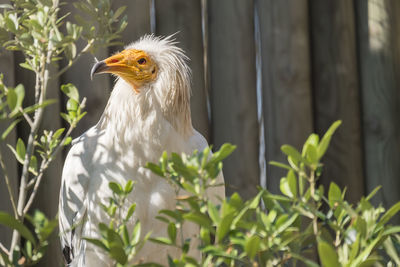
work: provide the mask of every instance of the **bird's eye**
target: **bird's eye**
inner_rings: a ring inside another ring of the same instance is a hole
[[[146,63],[146,59],[144,58],[140,58],[137,62],[141,65],[142,65]]]

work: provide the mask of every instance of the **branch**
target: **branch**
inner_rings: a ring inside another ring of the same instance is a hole
[[[1,168],[3,172],[4,177],[7,187],[11,202],[14,214],[14,215],[17,219],[18,215],[18,214],[15,201],[13,192],[11,186],[9,177],[5,166],[1,152],[0,153],[0,162]]]
[[[36,181],[32,192],[27,203],[24,208],[23,213],[24,214],[26,214],[29,210],[35,198],[45,170],[47,169],[49,165],[55,157],[56,155],[61,149],[64,145],[63,145],[67,139],[71,134],[72,130],[77,126],[73,123],[69,128],[66,134],[59,144],[58,144],[56,148],[46,161],[44,160],[41,165],[38,175],[35,180]],[[30,184],[29,182],[28,187]]]
[[[10,254],[10,253],[0,241],[0,248],[5,254],[9,256]]]
[[[21,177],[21,180],[19,189],[19,193],[17,211],[17,219],[23,220],[24,214],[24,210],[27,193],[27,183],[29,175],[29,166],[32,155],[34,151],[34,145],[35,137],[40,126],[43,117],[44,111],[44,106],[35,111],[33,124],[29,135],[28,140]],[[43,71],[40,73],[36,73],[36,83],[38,86],[38,80],[41,81],[39,101],[39,106],[43,103],[46,97],[47,88],[49,77],[49,67],[51,63],[51,57],[53,53],[53,42],[48,42],[47,53],[45,57],[42,57]],[[10,249],[11,252],[14,251],[15,247],[19,242],[20,238],[20,233],[14,229]],[[53,7],[58,4],[58,0],[53,2]],[[53,35],[53,32],[50,32],[49,39],[51,39]],[[12,255],[9,255],[10,259],[11,259]]]
[[[33,122],[29,116],[27,114],[22,108],[23,107],[19,107],[19,110],[24,117],[25,119],[28,123],[31,129],[32,128],[33,128],[34,123]]]

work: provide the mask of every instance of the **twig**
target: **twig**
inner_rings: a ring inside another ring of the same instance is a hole
[[[10,254],[10,253],[2,243],[0,241],[0,248],[8,257]]]
[[[25,119],[28,123],[31,129],[33,126],[33,122],[29,116],[28,116],[26,112],[24,112],[24,110],[20,107],[19,106],[19,110],[24,117]]]
[[[43,161],[40,168],[39,173],[35,180],[36,181],[32,192],[27,202],[23,211],[25,215],[29,210],[35,198],[45,170],[47,169],[49,165],[63,146],[66,140],[70,135],[72,131],[75,127],[75,125],[71,125],[66,134],[64,137],[50,156],[47,161]]]
[[[315,204],[315,208],[317,209],[318,208],[315,202],[315,174],[314,170],[311,171],[310,180],[310,194],[312,199]],[[314,214],[314,217],[312,222],[313,226],[313,231],[315,236],[317,237],[318,235],[318,228],[317,215]]]
[[[17,210],[14,195],[11,186],[9,177],[3,160],[1,152],[0,153],[0,160],[1,170],[2,168],[4,178],[7,186],[8,192],[9,193],[12,206],[14,214],[14,215],[17,219],[18,214]]]

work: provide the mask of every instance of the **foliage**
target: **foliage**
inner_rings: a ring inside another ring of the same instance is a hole
[[[83,53],[93,52],[98,48],[116,44],[116,40],[127,25],[126,18],[121,16],[125,8],[121,7],[115,11],[111,9],[111,0],[99,0],[73,1],[77,12],[73,21],[70,13],[60,16],[62,4],[57,0],[11,0],[9,4],[0,4],[0,45],[3,49],[22,52],[24,60],[19,66],[33,72],[35,77],[35,82],[34,86],[19,84],[14,88],[6,86],[3,82],[3,74],[0,75],[0,121],[7,126],[5,131],[1,133],[0,142],[6,142],[6,138],[18,124],[24,122],[29,126],[30,131],[27,139],[19,138],[15,144],[7,144],[17,160],[21,165],[20,185],[17,196],[14,196],[6,166],[0,150],[0,165],[8,190],[14,214],[7,217],[4,213],[0,223],[14,229],[12,243],[9,249],[0,243],[1,256],[0,263],[16,266],[20,264],[25,265],[35,262],[41,258],[47,245],[47,239],[43,239],[40,235],[34,241],[23,226],[23,221],[30,218],[28,213],[37,193],[45,171],[62,148],[71,142],[71,132],[87,112],[83,111],[85,104],[85,99],[80,99],[77,88],[71,84],[61,85],[61,90],[67,97],[66,112],[59,115],[69,124],[69,129],[41,130],[41,126],[45,108],[57,101],[47,98],[48,85],[50,80],[56,78],[63,73],[78,60]],[[34,89],[34,104],[26,105],[25,97],[26,89]],[[24,243],[32,248],[20,248],[20,235],[28,240]],[[40,224],[32,223],[36,233],[41,231]],[[86,44],[82,49],[77,47],[78,40]]]
[[[102,203],[102,207],[109,217],[109,224],[99,223],[99,229],[102,237],[99,239],[84,237],[84,239],[93,244],[104,249],[111,259],[115,260],[118,266],[124,266],[131,261],[147,240],[149,236],[149,233],[141,240],[141,225],[139,221],[135,222],[132,233],[129,233],[128,228],[129,221],[133,219],[132,217],[135,211],[136,205],[135,203],[131,204],[124,215],[122,213],[127,197],[132,191],[134,187],[133,181],[128,181],[124,187],[117,183],[113,182],[109,182],[109,187],[112,191],[113,196],[109,198],[109,202],[107,206]]]
[[[208,188],[218,186],[215,179],[222,168],[222,161],[236,148],[229,144],[224,144],[221,149],[212,155],[209,148],[191,155],[163,154],[158,164],[148,163],[147,167],[177,188],[177,201],[176,208],[172,210],[161,210],[157,218],[165,223],[168,235],[149,238],[150,242],[176,247],[181,251],[181,256],[176,259],[169,257],[165,260],[170,267],[176,266],[294,266],[300,262],[307,266],[370,266],[374,264],[378,266],[396,266],[400,264],[399,256],[400,246],[400,226],[390,226],[389,221],[400,209],[400,202],[386,211],[382,206],[375,207],[369,202],[379,188],[374,191],[354,206],[345,200],[345,191],[332,182],[327,192],[316,183],[321,175],[323,166],[321,160],[329,145],[331,137],[340,124],[339,120],[333,124],[321,139],[315,134],[311,134],[305,143],[301,152],[289,145],[283,145],[281,149],[287,155],[288,163],[271,162],[271,164],[287,170],[287,175],[281,179],[280,186],[282,194],[276,195],[265,189],[260,189],[258,195],[245,202],[236,192],[220,204],[212,202],[206,192]],[[200,228],[199,238],[202,244],[198,247],[203,256],[199,263],[187,254],[194,240],[188,239],[184,240],[177,234],[186,222],[196,223]],[[315,253],[319,254],[319,264],[315,258]],[[184,190],[185,195],[179,194],[179,189]]]
[[[26,240],[24,246],[21,247],[17,246],[13,252],[12,259],[9,259],[8,255],[1,251],[0,253],[5,266],[28,266],[36,264],[42,259],[49,244],[49,237],[58,225],[57,219],[49,220],[43,213],[36,209],[32,216],[26,215],[27,220],[29,221],[35,233],[34,235],[21,221],[16,219],[8,213],[0,211],[0,223],[18,231]]]

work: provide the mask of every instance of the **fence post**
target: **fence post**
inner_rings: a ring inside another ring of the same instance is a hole
[[[201,4],[200,0],[185,1],[179,0],[156,0],[155,4],[156,14],[156,34],[166,36],[176,33],[175,37],[179,44],[178,44],[186,53],[190,59],[189,65],[192,70],[192,92],[191,101],[192,121],[195,128],[209,140],[209,136],[210,132],[207,108],[207,100],[204,76],[204,58],[202,36],[202,27]]]
[[[299,148],[313,129],[312,100],[310,74],[310,53],[308,24],[308,0],[288,0],[284,1],[264,0],[259,0],[259,9],[262,63],[262,77],[266,156],[266,161],[287,161],[280,151],[280,146],[287,143]],[[273,192],[279,192],[279,186],[280,178],[287,173],[278,168],[267,165],[267,188]]]
[[[399,72],[400,68],[400,25],[399,15],[400,11],[400,4],[397,0],[375,1],[356,1],[356,7],[357,13],[360,72],[362,96],[363,128],[367,191],[369,192],[378,185],[383,185],[375,199],[376,203],[382,202],[387,207],[399,201],[400,185],[400,140],[399,136],[400,130],[399,120],[400,116],[400,92],[399,88],[400,82]]]
[[[224,174],[228,194],[237,191],[245,198],[249,198],[255,195],[257,191],[256,186],[260,184],[259,177],[259,128],[257,116],[256,78],[255,57],[254,26],[254,1],[230,0],[209,1],[209,52],[212,118],[212,141],[217,149],[223,142],[230,142],[237,145],[237,150],[225,162]]]
[[[341,187],[347,187],[348,191],[346,198],[353,203],[358,202],[364,193],[364,182],[362,152],[361,127],[360,101],[357,60],[354,3],[346,0],[327,1],[314,0],[310,2],[311,8],[312,74],[314,98],[314,114],[316,132],[321,136],[328,128],[333,121],[340,119],[344,122],[336,133],[324,159],[324,169],[321,181],[327,189],[332,180]]]

